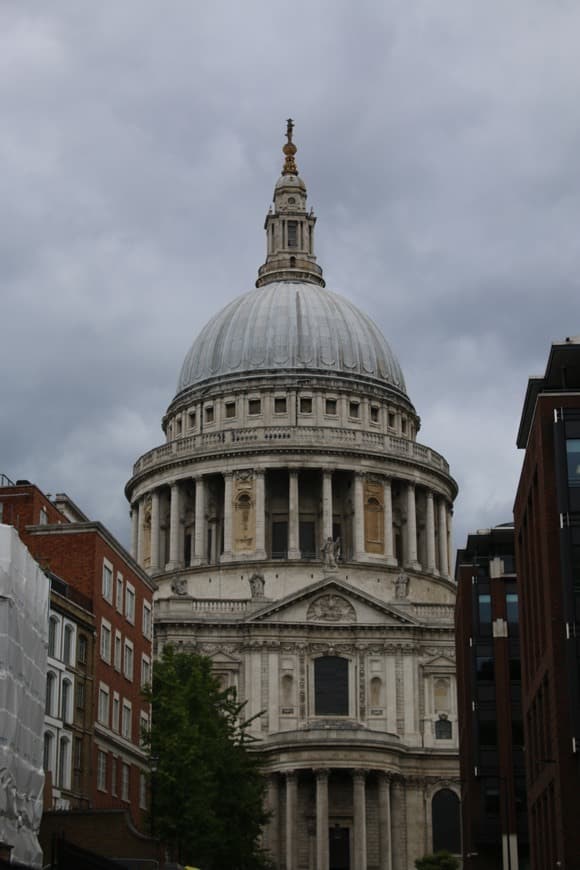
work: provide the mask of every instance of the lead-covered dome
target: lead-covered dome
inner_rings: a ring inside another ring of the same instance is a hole
[[[249,373],[313,371],[379,381],[406,395],[404,378],[399,364],[383,335],[373,321],[348,300],[320,286],[309,282],[275,281],[260,287],[234,300],[209,321],[195,340],[184,361],[178,384],[178,393],[208,381]]]

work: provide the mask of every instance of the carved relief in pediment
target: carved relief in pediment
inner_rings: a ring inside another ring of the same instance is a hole
[[[321,596],[312,602],[309,607],[307,613],[307,621],[337,622],[356,622],[356,613],[353,606],[347,599],[335,594],[327,594]]]

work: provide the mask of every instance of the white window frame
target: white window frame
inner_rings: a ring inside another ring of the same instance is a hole
[[[57,776],[58,784],[61,789],[70,789],[71,771],[71,742],[68,736],[63,735],[59,738],[58,749],[59,756],[58,763],[58,771]]]
[[[141,659],[141,667],[140,684],[142,688],[151,684],[151,662],[150,657],[145,654],[142,654]]]
[[[105,558],[103,559],[102,578],[102,596],[108,603],[112,604],[113,598],[113,577],[114,575],[112,562]]]
[[[119,613],[123,614],[124,602],[124,580],[123,576],[121,572],[117,572],[115,586],[115,603],[116,609]]]
[[[152,606],[148,601],[144,600],[142,610],[142,632],[145,637],[149,640],[151,640],[152,618]]]
[[[113,692],[112,713],[112,718],[111,727],[114,732],[119,733],[120,731],[120,713],[121,705],[119,692]]]
[[[110,664],[111,662],[112,629],[111,623],[107,619],[101,618],[100,641],[100,655],[102,660]],[[108,635],[108,645],[105,639]]]
[[[123,673],[126,679],[133,682],[134,670],[134,647],[133,642],[126,638],[125,637],[123,651]]]
[[[97,716],[98,722],[108,728],[110,727],[110,691],[109,686],[101,682],[99,685],[98,702]]]
[[[136,600],[135,587],[127,581],[125,589],[125,616],[128,622],[134,625],[135,619],[135,612]],[[132,605],[129,605],[130,601]]]
[[[150,724],[149,715],[145,711],[141,711],[139,721],[139,742],[140,746],[144,746],[144,736],[143,732],[149,730]]]
[[[132,740],[132,706],[131,702],[123,698],[121,716],[121,736],[128,740]]]
[[[122,635],[120,631],[116,629],[115,632],[114,644],[113,659],[114,669],[121,673],[122,667],[122,649],[123,651]]]
[[[97,749],[97,789],[102,792],[107,792],[107,787],[106,779],[107,777],[107,753],[100,749]]]

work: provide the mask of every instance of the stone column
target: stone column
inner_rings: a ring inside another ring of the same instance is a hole
[[[173,570],[180,567],[179,541],[180,505],[181,495],[178,481],[174,481],[171,485],[170,510],[170,530],[169,553],[169,560],[168,569]]]
[[[322,483],[322,544],[326,543],[327,539],[333,537],[333,504],[332,481],[332,472],[324,469]]]
[[[391,820],[390,781],[388,777],[383,774],[379,774],[379,831],[380,853],[380,870],[392,870],[392,843]]]
[[[139,528],[139,501],[132,502],[131,511],[131,554],[134,559],[138,561]]]
[[[453,513],[451,507],[447,512],[447,540],[448,562],[448,576],[451,578],[453,575],[454,568],[453,564],[452,533],[452,519]]]
[[[265,833],[265,848],[270,852],[272,859],[277,866],[280,860],[279,849],[279,793],[278,778],[275,773],[268,778],[267,805],[270,816]]]
[[[439,501],[439,550],[440,572],[442,576],[448,576],[449,570],[448,551],[447,528],[447,514],[445,501],[442,496]]]
[[[397,563],[394,552],[393,520],[392,501],[392,495],[391,480],[385,477],[383,487],[384,485],[384,550],[385,560],[388,565],[396,565]]]
[[[328,791],[328,770],[316,770],[316,866],[317,870],[328,870],[329,866],[329,842]]]
[[[415,483],[409,482],[407,486],[407,567],[413,570],[419,570],[421,567],[417,559],[417,532],[416,513],[415,490]]]
[[[141,565],[143,565],[143,499],[140,498],[136,504],[137,522],[137,562]]]
[[[392,859],[392,870],[408,870],[407,857],[408,850],[407,835],[407,818],[406,795],[405,781],[398,777],[393,779],[391,786],[391,805]]]
[[[366,772],[363,770],[355,770],[353,774],[354,842],[354,870],[367,870],[366,816],[366,804],[365,781]]]
[[[255,556],[256,559],[266,559],[265,542],[265,473],[262,469],[255,472],[256,510],[256,528],[255,545],[256,543]]]
[[[363,482],[363,475],[355,471],[354,476],[354,557],[355,561],[364,561],[366,557],[364,535],[364,505]]]
[[[299,480],[298,471],[289,470],[289,499],[288,522],[288,559],[300,559],[299,538]]]
[[[426,570],[433,574],[436,570],[435,555],[435,528],[434,499],[432,490],[427,490],[426,497],[426,538],[427,560]]]
[[[206,495],[205,482],[203,477],[200,474],[195,480],[195,523],[194,546],[192,550],[192,557],[191,561],[192,567],[207,563],[207,533],[206,510]]]
[[[295,771],[291,771],[286,774],[286,870],[297,870],[297,863],[296,859],[297,853],[297,829],[296,821],[297,801],[297,777]]]
[[[150,562],[150,568],[151,572],[155,572],[159,570],[160,564],[160,549],[159,545],[160,541],[160,497],[159,490],[157,489],[151,493],[151,539]]]
[[[224,484],[223,526],[224,532],[224,537],[223,552],[221,555],[220,561],[224,562],[231,561],[233,557],[233,519],[232,502],[233,488],[232,484],[233,476],[232,472],[223,472]]]

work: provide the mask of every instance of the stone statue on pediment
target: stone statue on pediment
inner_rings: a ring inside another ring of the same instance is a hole
[[[264,594],[265,580],[263,575],[259,573],[255,573],[248,578],[252,599],[264,599]]]

